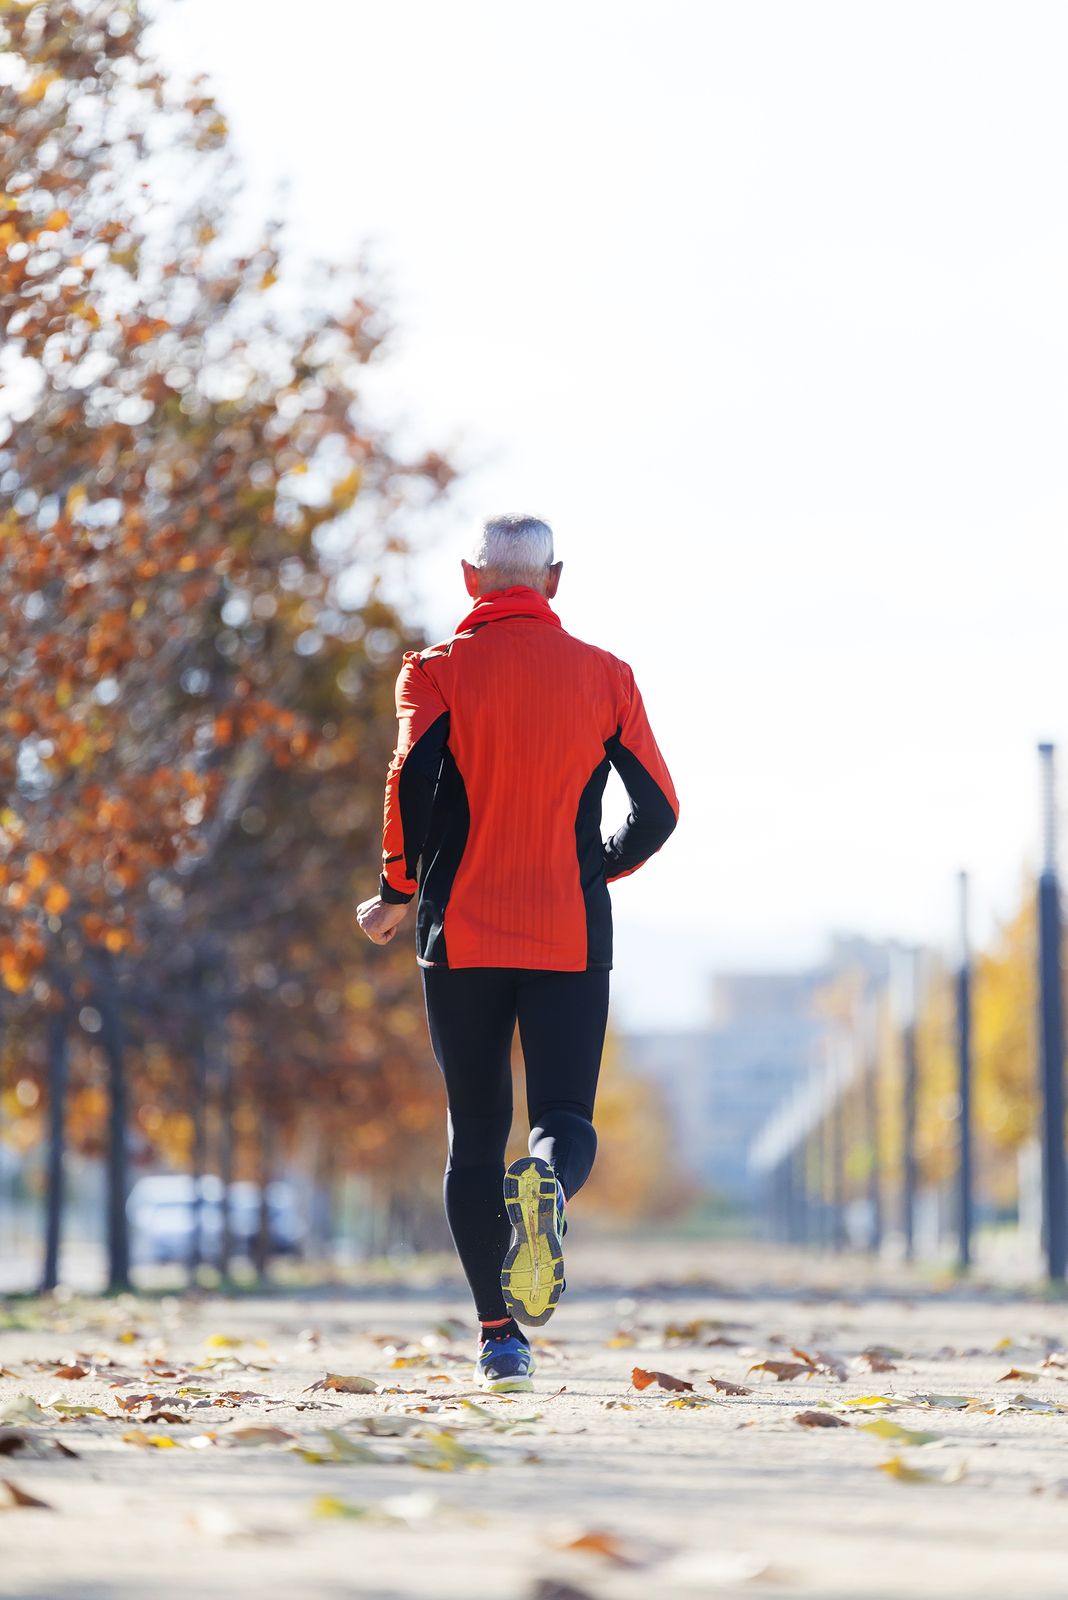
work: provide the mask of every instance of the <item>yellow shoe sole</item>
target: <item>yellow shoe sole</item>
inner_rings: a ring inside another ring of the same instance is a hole
[[[493,1380],[480,1377],[478,1380],[480,1387],[488,1392],[496,1394],[519,1393],[530,1393],[534,1391],[534,1385],[531,1377],[521,1378],[506,1378]]]
[[[507,1215],[513,1230],[513,1238],[500,1275],[507,1313],[525,1325],[541,1325],[552,1315],[564,1287],[563,1252],[556,1226],[557,1182],[549,1163],[528,1155],[511,1164],[504,1176],[504,1198]]]

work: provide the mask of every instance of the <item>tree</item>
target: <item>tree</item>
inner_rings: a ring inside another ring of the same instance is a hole
[[[295,318],[271,298],[283,266],[277,229],[247,253],[235,253],[223,227],[231,176],[225,119],[206,88],[176,93],[144,55],[143,20],[133,5],[6,5],[0,30],[13,81],[0,130],[0,164],[7,200],[0,226],[0,359],[14,386],[0,452],[0,576],[7,602],[0,619],[0,837],[0,975],[13,1007],[55,1011],[61,990],[80,1000],[109,1066],[111,1282],[128,1278],[124,1230],[128,993],[132,973],[165,969],[164,950],[182,942],[188,898],[211,910],[200,887],[231,858],[252,796],[274,770],[330,766],[340,733],[317,722],[306,665],[317,658],[357,677],[367,663],[386,674],[405,632],[377,592],[375,574],[403,545],[400,523],[447,487],[452,470],[438,454],[402,461],[364,413],[357,381],[385,335],[361,272],[326,275],[316,307]],[[347,604],[343,576],[364,574],[358,605]],[[152,1029],[133,1019],[143,1045]]]

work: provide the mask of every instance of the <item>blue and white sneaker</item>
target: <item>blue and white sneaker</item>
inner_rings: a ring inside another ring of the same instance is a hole
[[[522,1338],[513,1335],[505,1338],[487,1338],[483,1340],[475,1368],[475,1381],[483,1388],[494,1393],[529,1392],[533,1390],[532,1375],[534,1371],[534,1360],[529,1344]]]

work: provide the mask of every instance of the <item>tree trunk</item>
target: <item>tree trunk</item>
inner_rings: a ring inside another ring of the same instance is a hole
[[[64,1191],[65,1119],[68,1073],[68,1042],[69,1014],[66,1000],[48,1021],[49,1134],[47,1168],[45,1245],[41,1287],[43,1292],[50,1292],[58,1286]]]
[[[192,1111],[193,1133],[192,1164],[193,1191],[192,1204],[192,1225],[188,1269],[188,1283],[191,1288],[197,1287],[203,1252],[203,1186],[206,1146],[206,1125],[208,1069],[207,1058],[207,1023],[203,1009],[199,1009],[194,1026],[195,1032],[192,1066]],[[198,987],[198,1004],[203,1007],[203,989]]]
[[[268,1189],[272,1177],[273,1157],[273,1139],[271,1126],[266,1116],[260,1116],[260,1161],[259,1174],[260,1190],[259,1223],[254,1250],[254,1263],[257,1275],[261,1281],[266,1279],[271,1253],[270,1220]]]
[[[224,1036],[219,1045],[219,1170],[222,1187],[220,1228],[219,1269],[224,1281],[229,1281],[231,1273],[231,1259],[233,1247],[230,1192],[233,1179],[233,1128],[234,1108],[232,1063],[227,1040]]]
[[[97,951],[96,956],[97,981],[95,988],[96,1003],[101,1016],[101,1043],[106,1057],[108,1098],[107,1209],[108,1289],[113,1292],[130,1288],[129,1240],[126,1207],[128,1188],[128,1103],[123,1034],[119,999],[111,956],[108,951]]]

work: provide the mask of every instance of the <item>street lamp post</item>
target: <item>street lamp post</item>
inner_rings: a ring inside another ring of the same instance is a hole
[[[1040,1008],[1039,1025],[1043,1119],[1042,1136],[1043,1213],[1048,1275],[1051,1281],[1064,1281],[1068,1259],[1068,1183],[1066,1179],[1065,1143],[1064,1038],[1062,971],[1062,919],[1056,861],[1056,819],[1054,747],[1049,743],[1039,745],[1042,777],[1043,864],[1038,883],[1039,965]]]
[[[864,1003],[862,1046],[863,1051],[865,1140],[868,1148],[867,1190],[869,1213],[869,1249],[874,1256],[880,1253],[882,1246],[882,1209],[880,1176],[879,1077],[879,1058],[878,1027],[874,998],[868,997]]]
[[[971,988],[972,978],[968,920],[968,875],[962,871],[959,876],[960,910],[960,962],[957,981],[957,1038],[959,1117],[958,1186],[958,1263],[961,1270],[968,1270],[972,1260],[971,1238],[973,1222],[972,1136],[971,1117],[972,1058],[971,1041]]]

